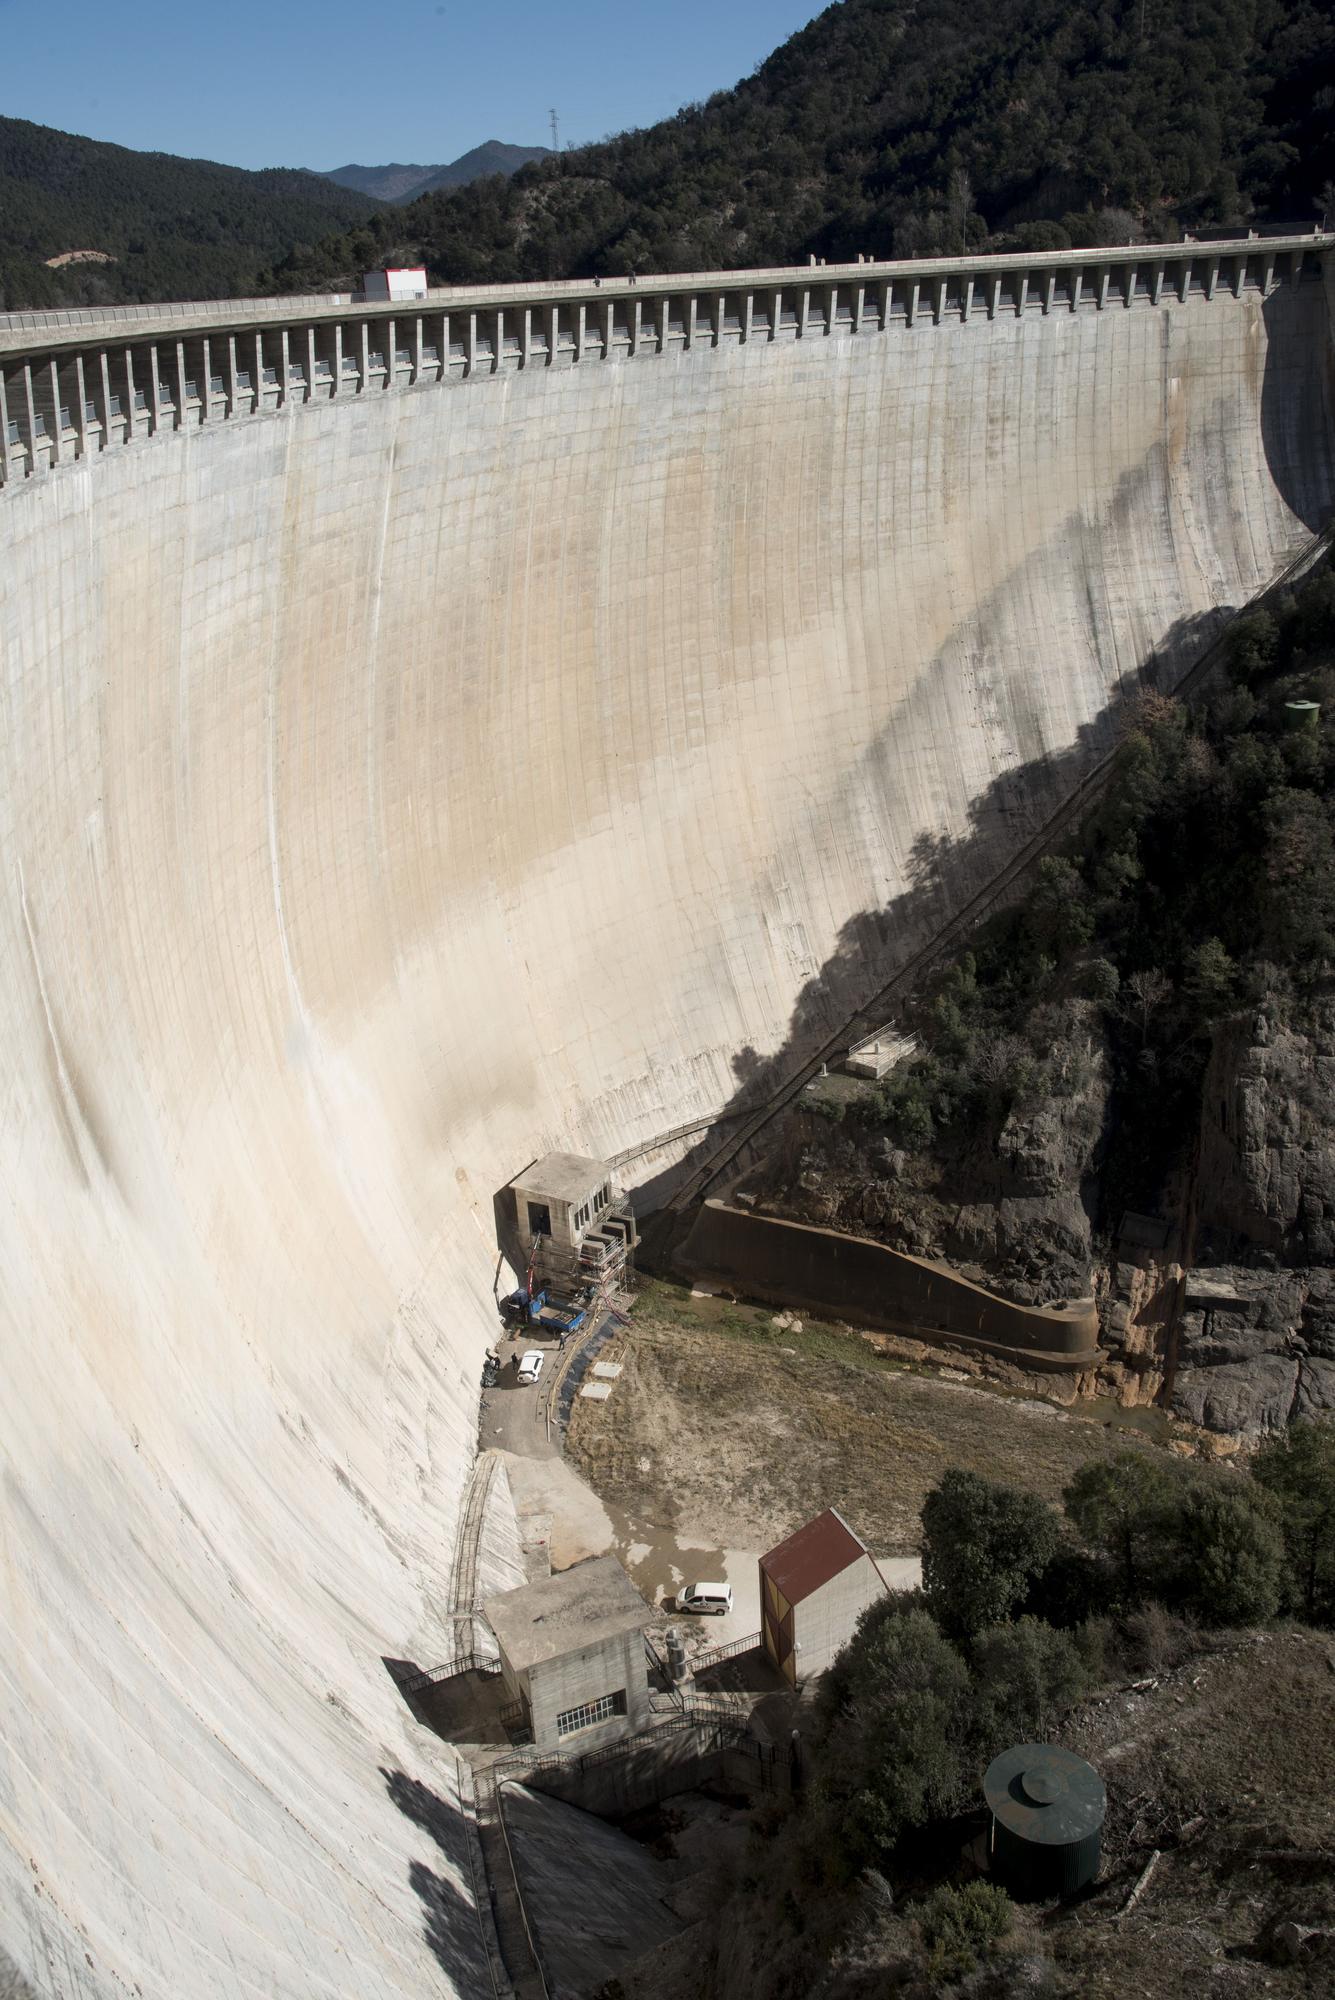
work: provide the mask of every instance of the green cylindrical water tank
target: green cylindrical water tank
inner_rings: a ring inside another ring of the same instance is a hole
[[[1051,1745],[1022,1744],[996,1757],[985,1773],[983,1787],[992,1815],[991,1854],[994,1874],[1018,1900],[1033,1900],[1073,1895],[1096,1878],[1101,1862],[1101,1832],[1106,1809],[1106,1789],[1096,1770],[1073,1753]]]
[[[1320,704],[1310,700],[1292,700],[1285,703],[1284,716],[1286,729],[1309,729],[1315,731],[1319,726]]]

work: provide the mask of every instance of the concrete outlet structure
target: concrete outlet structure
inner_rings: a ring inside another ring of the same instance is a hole
[[[652,1614],[619,1562],[611,1556],[589,1560],[541,1581],[489,1598],[482,1607],[498,1643],[505,1685],[513,1701],[522,1702],[536,1747],[582,1753],[644,1728],[650,1713],[644,1633]]]
[[[496,1196],[535,1153],[637,1159],[632,1197],[667,1186],[685,1131],[844,1030],[899,964],[1032,839],[1115,738],[1124,693],[1177,681],[1236,609],[1303,555],[1335,505],[1328,236],[1277,240],[432,292],[423,299],[234,301],[0,317],[0,1342],[4,1343],[0,1840],[3,1941],[38,1988],[76,2000],[406,2000],[489,1991],[468,1787],[441,1741],[415,1725],[384,1663],[449,1659],[460,1610],[506,1586],[504,1504],[472,1483],[481,1357],[494,1332]]]

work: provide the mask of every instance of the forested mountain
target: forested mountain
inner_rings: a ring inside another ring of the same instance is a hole
[[[1335,8],[1330,0],[998,0],[982,9],[972,0],[841,0],[780,48],[749,79],[659,124],[422,200],[348,237],[284,262],[277,285],[333,284],[391,248],[427,262],[435,281],[532,278],[574,273],[705,268],[869,254],[917,255],[968,246],[1046,246],[1176,235],[1181,227],[1280,218],[1314,222],[1335,173]]]
[[[368,196],[340,188],[321,175],[286,168],[253,172],[208,162],[144,153],[13,119],[0,118],[0,309],[245,294],[279,257],[371,215],[380,205]],[[87,251],[98,255],[52,266],[48,261]]]
[[[918,0],[841,0],[780,48],[745,81],[654,126],[430,192],[391,208],[326,176],[286,169],[259,173],[124,149],[0,118],[0,307],[346,287],[375,262],[425,262],[436,282],[719,267],[870,254],[911,256],[961,248],[1050,247],[1177,235],[1182,227],[1318,219],[1335,177],[1335,0],[1040,0]],[[516,150],[491,143],[432,175],[458,175]],[[115,260],[50,268],[47,259],[91,249]],[[395,170],[342,168],[342,176]]]
[[[403,204],[436,189],[461,186],[491,174],[509,175],[527,163],[550,157],[551,148],[525,147],[489,139],[448,164],[431,166],[394,163],[377,167],[350,164],[330,171],[324,176],[339,185],[376,196],[381,201]]]

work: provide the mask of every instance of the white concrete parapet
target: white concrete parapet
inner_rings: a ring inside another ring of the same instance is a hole
[[[693,348],[873,334],[965,321],[1150,307],[1271,292],[1277,285],[1321,278],[1335,233],[981,257],[770,269],[436,290],[412,307],[331,296],[179,303],[0,316],[0,485],[155,434],[310,404],[532,369],[640,359]]]

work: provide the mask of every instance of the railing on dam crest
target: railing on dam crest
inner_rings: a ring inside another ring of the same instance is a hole
[[[355,303],[344,297],[230,301],[0,316],[0,484],[6,484],[143,439],[268,413],[516,372],[678,354],[692,349],[887,333],[930,326],[1241,298],[1320,277],[1335,234],[1313,234],[955,259],[686,274],[599,283],[580,280],[431,292],[411,305]]]

